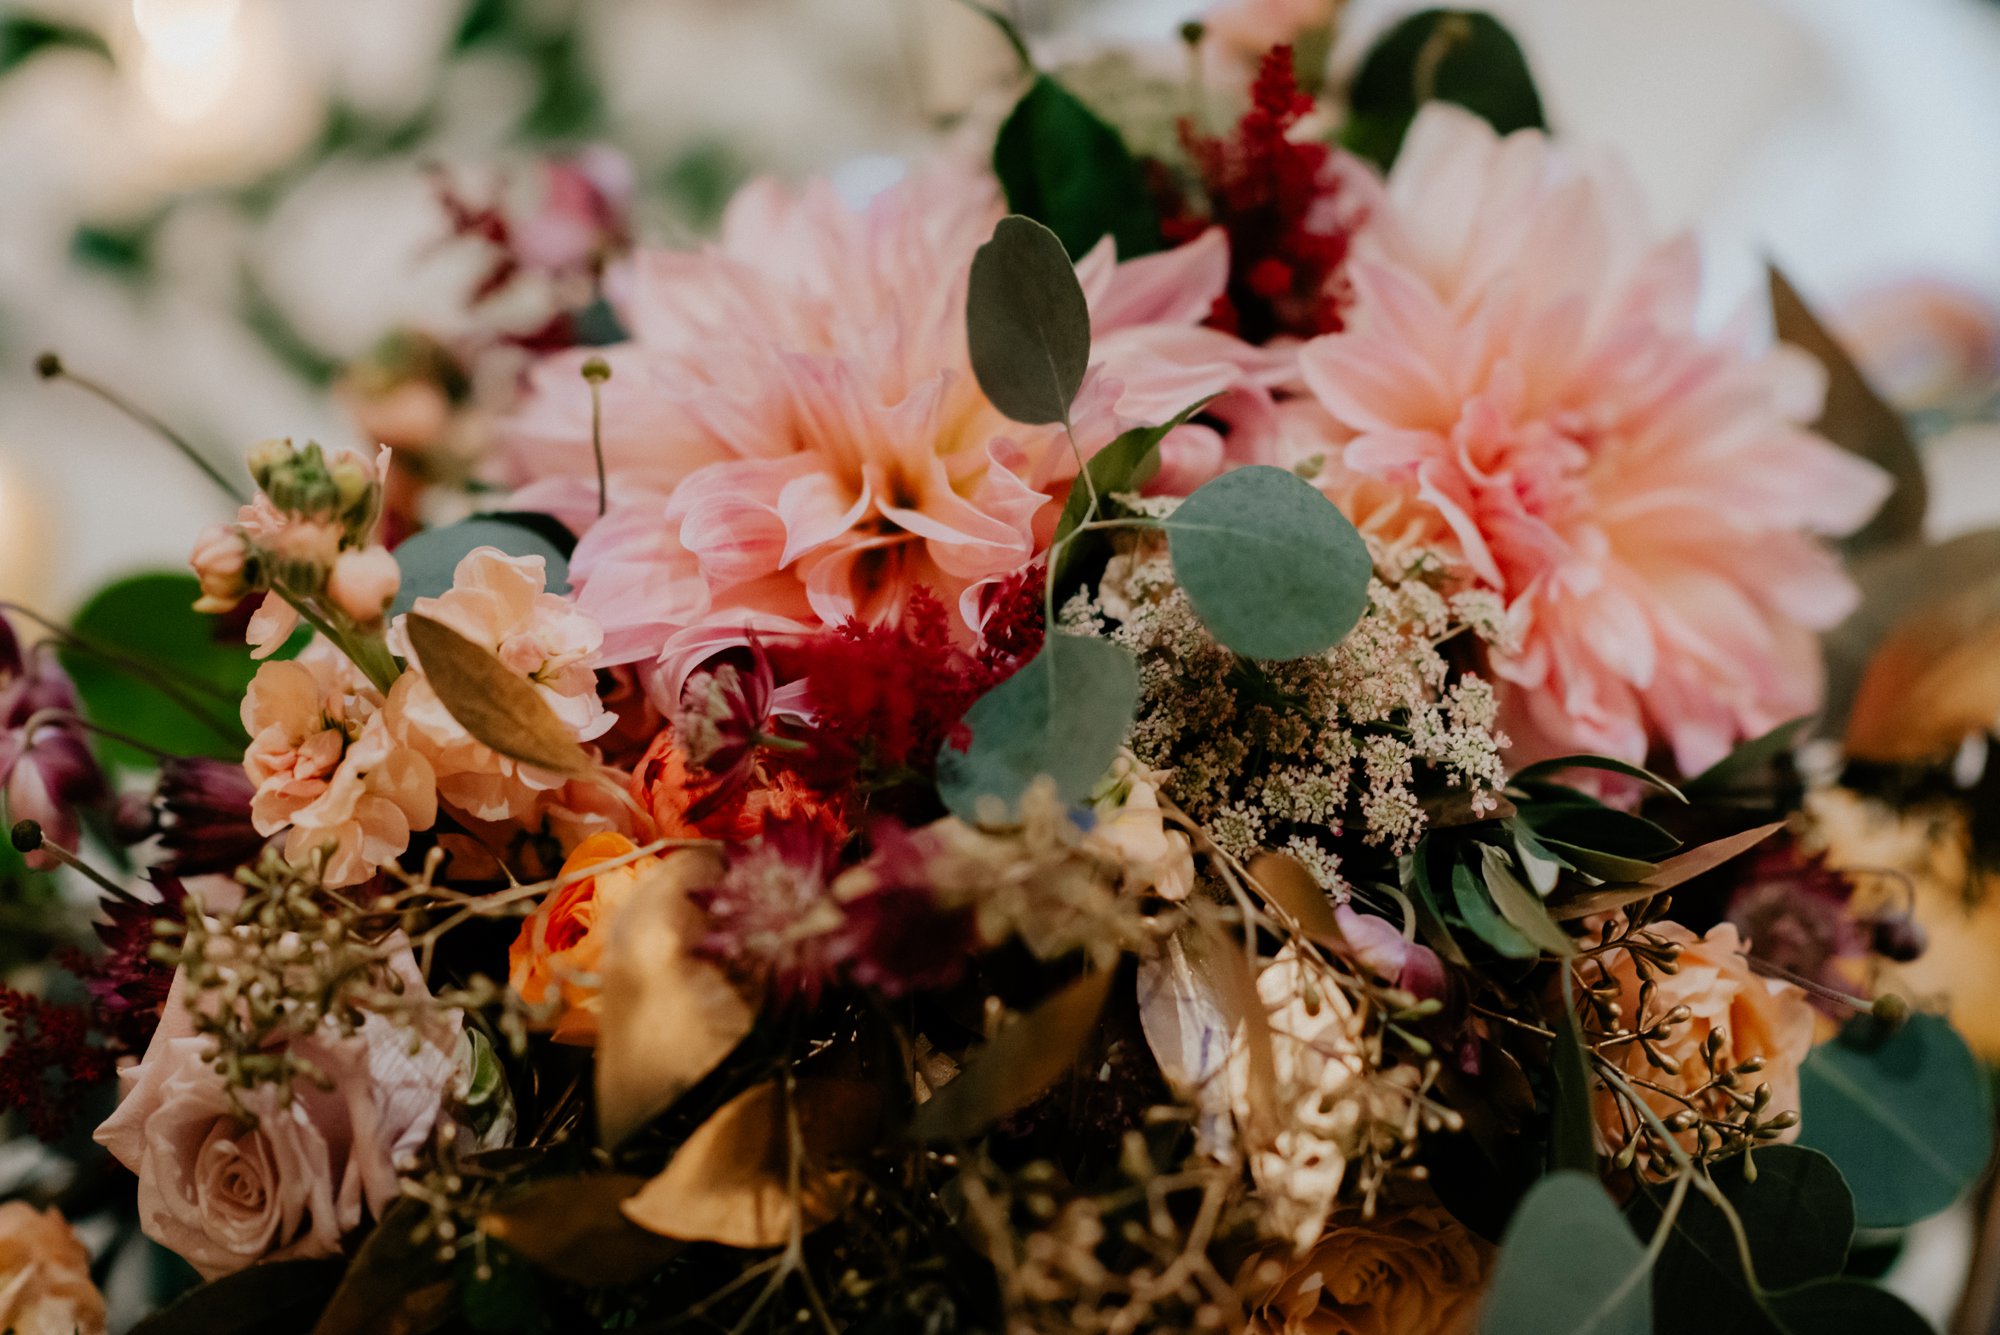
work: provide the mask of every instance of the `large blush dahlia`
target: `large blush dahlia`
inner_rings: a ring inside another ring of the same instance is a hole
[[[913,589],[926,585],[976,619],[979,587],[1021,568],[1046,544],[1077,459],[1061,428],[1024,427],[1004,419],[980,393],[967,358],[964,302],[969,261],[1003,212],[992,182],[969,173],[942,169],[890,189],[856,212],[820,182],[796,194],[768,180],[746,188],[729,207],[718,243],[697,252],[644,252],[618,279],[631,342],[603,351],[614,373],[604,390],[604,442],[614,507],[598,520],[582,351],[553,358],[535,369],[529,402],[508,428],[511,461],[524,498],[588,526],[572,565],[582,606],[604,625],[606,662],[655,661],[668,691],[705,655],[744,636],[895,616]],[[1201,397],[1239,388],[1253,397],[1274,359],[1201,324],[1227,280],[1226,240],[1216,231],[1176,250],[1119,265],[1108,240],[1078,265],[1094,323],[1093,369],[1074,411],[1078,446],[1088,455],[1127,426],[1160,422]],[[1194,425],[1167,442],[1161,486],[1192,486],[1224,465],[1224,443],[1214,431]],[[1247,431],[1231,442],[1231,461],[1250,457]]]
[[[1327,454],[1322,482],[1380,540],[1439,547],[1508,601],[1522,634],[1519,652],[1495,656],[1520,760],[1585,749],[1639,762],[1658,738],[1688,773],[1721,758],[1733,742],[1814,708],[1822,679],[1814,630],[1840,621],[1856,593],[1821,536],[1852,532],[1879,506],[1888,485],[1883,474],[1808,431],[1825,389],[1819,365],[1790,347],[1754,350],[1743,337],[1706,337],[1695,325],[1699,264],[1692,240],[1651,241],[1629,179],[1612,164],[1566,158],[1534,131],[1501,138],[1470,113],[1433,103],[1417,121],[1349,265],[1355,296],[1347,330],[1306,344],[1300,366],[1313,398],[1290,409],[1289,446]]]

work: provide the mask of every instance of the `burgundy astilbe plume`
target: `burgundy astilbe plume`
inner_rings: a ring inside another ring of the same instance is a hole
[[[85,1005],[49,1001],[0,984],[0,1022],[4,1022],[9,1041],[0,1055],[0,1107],[20,1114],[32,1133],[44,1141],[57,1141],[73,1122],[86,1089],[109,1079],[114,1074],[116,1053],[92,1041],[92,1016]]]

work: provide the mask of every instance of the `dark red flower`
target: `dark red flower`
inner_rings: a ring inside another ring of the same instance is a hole
[[[0,1056],[0,1107],[20,1114],[31,1132],[44,1141],[58,1141],[74,1120],[84,1091],[109,1079],[114,1074],[116,1053],[92,1041],[91,1013],[85,1005],[50,1001],[0,984],[0,1021],[4,1021],[9,1041]]]
[[[80,834],[79,810],[104,803],[109,790],[79,723],[76,691],[48,643],[38,644],[23,657],[10,631],[0,649],[0,786],[4,786],[9,821],[34,820],[52,841],[74,851]],[[47,852],[27,853],[29,866],[44,868],[54,864]]]
[[[193,757],[164,760],[153,792],[131,807],[121,802],[118,833],[127,844],[155,838],[163,856],[156,865],[161,871],[176,876],[230,873],[254,859],[267,841],[252,825],[251,800],[256,790],[239,763]]]

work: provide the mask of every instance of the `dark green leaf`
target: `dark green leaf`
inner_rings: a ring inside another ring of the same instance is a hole
[[[1692,796],[1709,797],[1724,796],[1757,783],[1778,759],[1791,753],[1806,735],[1812,718],[1807,716],[1785,722],[1756,738],[1744,742],[1723,758],[1684,785],[1685,791]]]
[[[467,554],[480,547],[493,547],[512,557],[542,556],[546,567],[548,592],[568,592],[568,556],[575,543],[561,526],[543,515],[494,513],[473,516],[456,523],[416,533],[402,542],[394,551],[402,572],[402,583],[388,613],[392,617],[408,611],[418,597],[437,597],[451,588],[457,565]]]
[[[94,32],[72,25],[25,14],[13,14],[0,18],[0,75],[4,75],[34,56],[50,49],[65,48],[84,51],[110,60],[111,53],[104,39]]]
[[[1567,845],[1650,863],[1677,851],[1681,841],[1660,826],[1640,816],[1611,807],[1561,803],[1535,803],[1522,806],[1519,817],[1543,842]]]
[[[991,238],[980,246],[971,264],[966,310],[969,355],[979,386],[996,408],[1015,421],[1030,424],[1065,423],[1088,366],[1091,334],[1088,306],[1074,269],[1057,237],[1044,226],[1025,217],[1010,214],[998,223]]]
[[[971,732],[971,743],[963,752],[947,745],[938,755],[938,791],[952,811],[968,821],[980,820],[985,799],[996,799],[1010,812],[1034,779],[1045,774],[1054,779],[1059,797],[1072,803],[1084,800],[1114,760],[1136,711],[1139,688],[1137,668],[1127,651],[1105,640],[1059,634],[1050,637],[1041,653],[1010,678],[974,704],[964,720]]]
[[[1055,232],[1072,258],[1080,257],[1108,233],[1114,238],[1119,259],[1131,259],[1161,248],[1158,213],[1143,172],[1117,132],[1053,79],[1039,73],[999,130],[992,161],[1012,212],[1038,220]]]
[[[1580,872],[1606,882],[1629,882],[1646,880],[1658,869],[1653,862],[1600,851],[1545,837],[1544,846]]]
[[[1935,1335],[1930,1324],[1899,1297],[1866,1281],[1844,1278],[1823,1280],[1768,1298],[1768,1306],[1787,1335]]]
[[[1562,921],[1606,912],[1664,893],[1742,854],[1784,828],[1784,822],[1776,822],[1687,850],[1661,862],[1637,880],[1613,880],[1599,890],[1570,898],[1551,908],[1552,916]]]
[[[1508,958],[1521,959],[1535,958],[1541,953],[1538,947],[1504,919],[1499,913],[1473,870],[1462,862],[1453,862],[1452,887],[1456,906],[1468,929],[1497,953]]]
[[[1543,951],[1565,958],[1575,952],[1574,940],[1553,921],[1539,898],[1515,873],[1511,858],[1504,850],[1489,844],[1481,844],[1485,885],[1495,905],[1510,926]]]
[[[1112,494],[1136,492],[1158,472],[1160,441],[1204,407],[1207,399],[1184,410],[1166,424],[1127,430],[1091,457],[1086,465],[1091,485],[1087,487],[1081,474],[1074,480],[1051,539],[1052,549],[1093,516],[1091,509],[1091,487],[1100,499]],[[1056,559],[1054,577],[1059,583],[1076,558],[1078,548],[1074,544],[1064,547]]]
[[[97,591],[76,615],[71,628],[96,653],[65,644],[59,658],[77,686],[84,714],[93,722],[171,754],[239,760],[247,741],[238,719],[239,702],[257,667],[239,632],[215,617],[192,610],[200,589],[193,575],[159,572],[126,577]],[[99,743],[106,762],[133,768],[149,768],[156,762],[147,752],[106,740]]]
[[[1829,378],[1826,400],[1815,429],[1838,445],[1888,471],[1896,487],[1874,519],[1845,541],[1850,551],[1917,540],[1921,535],[1929,495],[1921,459],[1902,415],[1877,394],[1848,353],[1816,317],[1793,286],[1775,266],[1767,266],[1776,337],[1804,350],[1824,365]]]
[[[435,1240],[418,1241],[414,1229],[427,1218],[428,1207],[412,1197],[403,1197],[390,1207],[360,1247],[313,1331],[313,1335],[426,1335],[449,1320],[454,1286],[449,1270],[438,1260]]]
[[[1566,1004],[1558,1023],[1553,1048],[1554,1091],[1549,1165],[1555,1170],[1571,1170],[1592,1175],[1598,1172],[1594,1110],[1594,1095],[1581,1033],[1573,1010]]]
[[[1816,1047],[1801,1068],[1801,1144],[1824,1152],[1840,1170],[1853,1193],[1861,1227],[1890,1228],[1911,1224],[1951,1205],[1984,1168],[1992,1149],[1992,1117],[1988,1084],[1966,1044],[1943,1018],[1919,1013],[1884,1039],[1880,1023],[1866,1016],[1851,1023],[1839,1037]]]
[[[1590,754],[1577,754],[1553,758],[1528,765],[1510,777],[1510,785],[1546,781],[1571,769],[1591,769],[1614,773],[1640,780],[1683,802],[1687,800],[1681,789],[1662,777],[1646,769],[1612,757]]]
[[[1341,133],[1345,146],[1386,169],[1393,163],[1420,105],[1434,99],[1455,103],[1477,113],[1502,134],[1525,128],[1546,128],[1541,103],[1523,53],[1511,34],[1491,16],[1477,11],[1434,9],[1416,14],[1393,27],[1367,54],[1349,89],[1349,119]]]
[[[1268,466],[1251,466],[1227,472],[1201,487],[1164,520],[1176,577],[1207,628],[1228,648],[1251,659],[1284,660],[1320,653],[1341,642],[1366,609],[1373,561],[1357,530],[1326,496],[1288,470]]]
[[[1448,962],[1461,967],[1469,967],[1469,961],[1451,933],[1432,883],[1431,870],[1431,841],[1422,840],[1406,861],[1404,883],[1411,896],[1420,933],[1428,945]]]
[[[345,1262],[338,1257],[264,1262],[200,1285],[133,1327],[129,1335],[293,1335],[310,1328],[343,1276]]]
[[[1480,1328],[1484,1335],[1648,1335],[1651,1330],[1648,1257],[1594,1175],[1562,1170],[1545,1177],[1524,1198],[1505,1234]]]
[[[912,1124],[912,1134],[923,1140],[967,1140],[999,1119],[1029,1103],[1056,1082],[1077,1061],[1097,1024],[1116,973],[1103,969],[1084,974],[1000,1032],[986,1046],[968,1058],[963,1071],[920,1106]]]

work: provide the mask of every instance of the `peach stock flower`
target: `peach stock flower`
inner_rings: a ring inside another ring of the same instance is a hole
[[[1732,1065],[1760,1057],[1764,1067],[1753,1077],[1744,1077],[1747,1089],[1768,1082],[1772,1095],[1762,1118],[1800,1109],[1800,1068],[1815,1041],[1815,1013],[1800,988],[1753,974],[1744,955],[1745,945],[1733,923],[1721,923],[1699,938],[1679,923],[1661,922],[1646,930],[1681,946],[1677,973],[1659,976],[1646,1014],[1657,1017],[1685,1004],[1691,1016],[1655,1048],[1680,1064],[1678,1073],[1656,1067],[1634,1042],[1611,1046],[1605,1051],[1628,1073],[1684,1096],[1708,1082],[1708,1069],[1701,1053],[1712,1032],[1723,1034],[1720,1061]],[[1621,989],[1617,999],[1627,1017],[1640,1014],[1639,980],[1629,952],[1614,949],[1602,958]],[[1623,1143],[1627,1130],[1614,1095],[1600,1088],[1595,1104],[1599,1130],[1608,1147]],[[1649,1106],[1664,1120],[1687,1106],[1675,1097],[1638,1087]],[[1682,1136],[1687,1149],[1696,1149],[1694,1130]],[[1713,1115],[1728,1116],[1729,1108],[1704,1106]],[[1786,1141],[1796,1136],[1795,1128],[1780,1137]]]
[[[700,252],[643,251],[618,277],[631,343],[555,356],[534,370],[528,404],[502,431],[522,497],[588,526],[572,565],[581,604],[605,626],[605,661],[657,663],[665,675],[654,694],[671,701],[690,668],[749,629],[775,633],[895,615],[914,586],[927,585],[948,601],[1020,568],[1046,543],[1077,459],[1061,428],[1024,427],[1004,419],[980,393],[967,358],[964,305],[969,261],[1003,212],[993,182],[958,169],[939,169],[887,190],[856,212],[821,181],[795,195],[769,179],[749,185],[730,204],[718,243]],[[1200,324],[1227,279],[1226,241],[1218,231],[1172,251],[1117,264],[1108,238],[1077,266],[1093,314],[1093,373],[1074,410],[1081,450],[1093,453],[1126,425],[1161,422],[1196,400],[1275,375],[1267,355]],[[596,523],[588,391],[578,372],[585,353],[604,356],[614,372],[604,388],[604,447],[617,504]],[[1162,485],[1191,486],[1222,466],[1225,443],[1207,426],[1185,426],[1165,445]]]
[[[88,1252],[59,1212],[53,1209],[39,1210],[21,1200],[0,1203],[0,1329],[15,1335],[104,1335],[107,1315],[105,1301],[90,1278]]]
[[[1266,1335],[1468,1335],[1474,1328],[1491,1250],[1440,1207],[1427,1205],[1385,1210],[1369,1221],[1350,1209],[1334,1217],[1324,1235],[1297,1257],[1278,1257],[1282,1275],[1258,1307],[1251,1329]]]
[[[139,1224],[147,1236],[181,1255],[208,1279],[265,1259],[337,1255],[346,1234],[399,1198],[396,1160],[426,1142],[457,1068],[458,1013],[428,1016],[413,1030],[373,1014],[348,1038],[330,1022],[300,1052],[331,1081],[329,1088],[301,1080],[287,1106],[268,1085],[243,1096],[258,1118],[253,1127],[237,1119],[224,1080],[211,1066],[211,1040],[196,1034],[181,977],[177,975],[155,1034],[142,1060],[121,1072],[122,1100],[94,1137],[137,1176]],[[407,993],[424,994],[424,981],[406,947],[389,958]]]
[[[1508,601],[1525,635],[1519,653],[1494,654],[1494,670],[1508,688],[1504,716],[1521,760],[1582,749],[1640,762],[1656,738],[1690,774],[1720,758],[1736,740],[1813,709],[1822,675],[1814,632],[1839,622],[1854,605],[1855,589],[1820,536],[1852,532],[1880,505],[1887,478],[1808,430],[1823,397],[1824,373],[1807,355],[1783,345],[1757,352],[1739,335],[1707,337],[1695,325],[1699,260],[1691,237],[1656,245],[1648,236],[1631,181],[1614,163],[1563,156],[1537,131],[1500,137],[1470,112],[1433,102],[1420,115],[1348,266],[1355,294],[1348,330],[1306,344],[1300,362],[1322,428],[1292,448],[1329,457],[1320,482],[1378,537],[1439,547]]]
[[[662,858],[648,855],[591,875],[582,875],[588,868],[630,856],[638,846],[616,833],[598,833],[581,841],[566,860],[557,879],[563,886],[547,897],[526,921],[509,950],[509,984],[530,1006],[556,1002],[560,1008],[548,1027],[559,1043],[592,1044],[597,1039],[599,999],[596,979],[609,937],[608,922],[642,877],[661,864]]]

